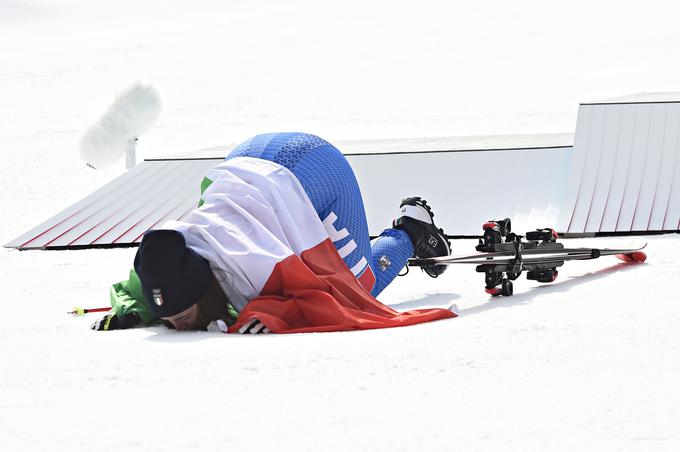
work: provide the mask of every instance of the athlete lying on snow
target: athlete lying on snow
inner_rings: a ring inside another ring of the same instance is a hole
[[[334,146],[316,136],[298,133],[260,134],[240,145],[220,164],[211,170],[203,181],[200,205],[181,221],[170,221],[160,229],[147,232],[141,241],[129,279],[111,286],[112,311],[91,326],[96,330],[113,330],[161,322],[178,330],[216,330],[245,333],[333,331],[401,326],[456,316],[446,309],[428,309],[398,313],[374,298],[394,279],[410,257],[431,257],[451,254],[444,232],[433,224],[431,209],[418,197],[403,199],[400,217],[374,241],[370,242],[363,203],[357,181],[346,159]],[[431,266],[424,269],[432,278],[441,275],[446,266]]]

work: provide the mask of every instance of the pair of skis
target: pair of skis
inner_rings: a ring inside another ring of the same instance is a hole
[[[512,233],[510,219],[501,220],[492,220],[483,225],[483,235],[476,248],[479,253],[460,256],[445,256],[430,258],[415,258],[408,261],[409,266],[423,266],[465,264],[477,264],[476,271],[485,274],[486,292],[493,296],[511,296],[513,292],[513,282],[525,271],[528,279],[544,283],[554,282],[558,275],[558,270],[566,261],[595,259],[604,256],[613,255],[626,262],[643,262],[647,259],[645,253],[641,251],[647,244],[641,242],[638,246],[627,248],[565,248],[563,244],[557,242],[558,236],[554,230],[546,228],[528,232],[523,236]]]

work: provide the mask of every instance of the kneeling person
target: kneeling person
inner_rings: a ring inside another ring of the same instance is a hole
[[[312,135],[287,133],[259,135],[239,146],[205,177],[199,206],[181,221],[169,221],[162,229],[148,232],[143,238],[129,279],[112,287],[113,313],[92,325],[97,330],[124,328],[161,321],[177,330],[206,329],[213,321],[224,332],[287,332],[332,331],[400,326],[454,316],[450,311],[433,309],[398,313],[374,298],[394,279],[410,257],[430,257],[450,254],[450,246],[443,231],[435,226],[429,206],[419,198],[408,198],[402,201],[400,217],[374,241],[370,241],[363,203],[356,178],[344,156],[328,142]],[[430,276],[437,277],[446,267],[434,266],[426,270]]]

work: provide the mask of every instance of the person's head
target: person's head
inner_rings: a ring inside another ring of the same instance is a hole
[[[140,279],[146,304],[154,315],[169,322],[178,330],[201,328],[197,325],[198,319],[198,302],[210,288],[212,283],[212,274],[209,264],[203,257],[187,246],[183,234],[174,230],[155,230],[145,233],[134,260],[134,268]]]
[[[203,329],[204,325],[199,325],[198,316],[198,304],[197,302],[184,311],[172,316],[162,317],[163,320],[171,325],[167,325],[179,331],[190,330]]]

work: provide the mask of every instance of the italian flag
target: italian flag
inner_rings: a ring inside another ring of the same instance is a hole
[[[370,295],[370,288],[365,288],[345,263],[330,239],[329,235],[297,178],[287,169],[273,162],[247,157],[239,157],[224,162],[211,170],[208,176],[211,183],[205,185],[200,206],[180,221],[167,222],[164,227],[182,231],[188,245],[208,260],[216,278],[234,306],[239,310],[238,322],[227,331],[233,333],[250,320],[257,318],[274,333],[328,332],[396,327],[455,317],[454,313],[445,309],[428,309],[398,312],[381,303]]]

